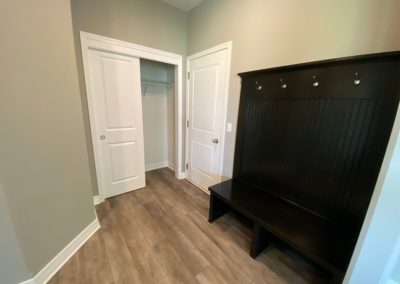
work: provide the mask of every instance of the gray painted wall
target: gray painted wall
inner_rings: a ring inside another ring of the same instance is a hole
[[[399,283],[400,283],[400,254],[397,259],[397,261],[391,275],[391,278],[395,281]]]
[[[0,241],[0,283],[8,284],[9,283],[18,283],[30,278],[31,276],[27,271],[17,239],[15,233],[13,225],[8,211],[8,207],[6,203],[2,188],[0,183],[0,230],[1,234]]]
[[[400,1],[392,0],[379,1],[373,0],[343,0],[331,1],[309,0],[296,1],[288,0],[252,0],[248,1],[238,0],[205,0],[205,2],[191,11],[189,15],[188,38],[188,55],[192,54],[230,40],[233,42],[231,73],[228,105],[227,122],[233,122],[234,131],[226,134],[224,164],[223,173],[226,178],[232,176],[233,161],[240,87],[240,80],[236,73],[245,71],[318,60],[362,54],[395,50],[400,50],[400,37],[398,31],[400,24]]]
[[[88,162],[74,49],[70,5],[68,0],[55,1],[51,0],[25,1],[2,0],[0,10],[0,35],[1,39],[0,66],[0,128],[2,132],[0,143],[0,183],[26,267],[29,274],[34,275],[42,268],[91,222],[95,219]],[[8,240],[0,238],[1,245],[11,248],[16,247],[14,238]],[[14,253],[10,252],[10,256],[20,260],[18,249]]]
[[[90,130],[89,118],[81,54],[79,35],[79,31],[83,31],[126,41],[182,55],[185,59],[186,53],[187,14],[158,0],[84,0],[71,0],[74,34],[81,94],[83,105],[85,127],[92,182],[94,195],[98,194],[93,151]]]

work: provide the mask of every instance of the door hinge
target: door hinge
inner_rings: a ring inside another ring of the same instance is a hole
[[[189,127],[189,120],[187,120],[186,126]]]
[[[185,167],[186,165],[186,170],[188,170],[189,166],[187,162],[186,164]]]
[[[187,72],[187,79],[190,80],[190,72]]]

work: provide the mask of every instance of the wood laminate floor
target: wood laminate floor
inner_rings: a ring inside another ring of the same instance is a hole
[[[219,283],[325,283],[326,275],[318,269],[281,245],[274,245],[267,249],[254,260],[249,255],[251,231],[251,224],[236,214],[228,213],[211,224],[207,222],[209,196],[186,180],[176,180],[171,170],[165,168],[146,173],[147,187],[109,199],[95,208],[102,228],[89,239],[49,282],[50,284],[65,283]]]

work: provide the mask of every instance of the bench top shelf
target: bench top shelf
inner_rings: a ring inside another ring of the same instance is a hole
[[[283,199],[281,199],[265,191],[260,190],[234,180],[229,180],[210,187],[211,194],[222,200],[228,205],[259,224],[276,237],[282,240],[311,259],[315,261],[325,268],[332,270],[346,270],[349,262],[358,236],[357,229],[350,231],[341,227],[307,211]]]

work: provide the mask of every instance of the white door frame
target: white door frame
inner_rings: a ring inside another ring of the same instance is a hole
[[[182,179],[186,177],[186,173],[182,169],[181,165],[183,156],[183,145],[182,141],[183,137],[183,119],[182,70],[183,63],[181,55],[171,53],[160,50],[115,39],[81,31],[80,34],[82,55],[83,61],[85,81],[88,104],[92,141],[94,152],[97,180],[99,188],[99,202],[103,201],[105,196],[105,186],[102,181],[102,174],[100,164],[100,150],[99,133],[96,128],[95,117],[95,107],[94,103],[95,97],[90,82],[87,82],[91,76],[89,65],[89,50],[91,49],[103,51],[156,61],[173,65],[175,66],[175,86],[177,86],[175,93],[175,178]]]
[[[229,41],[213,47],[194,54],[187,57],[186,67],[187,66],[186,70],[189,74],[190,69],[190,62],[195,59],[226,49],[227,53],[227,58],[226,71],[224,79],[226,85],[224,89],[223,96],[223,118],[222,116],[223,123],[220,146],[220,160],[218,168],[219,182],[221,182],[222,173],[223,167],[223,163],[225,143],[225,139],[227,119],[227,111],[229,88],[232,47],[232,41]],[[186,122],[189,120],[190,115],[189,111],[190,111],[189,97],[190,95],[190,79],[189,75],[186,78]],[[189,152],[189,131],[186,131],[186,135],[185,144],[185,174],[187,177],[187,168],[186,166],[188,162]],[[198,186],[207,193],[209,193],[207,189],[202,188],[198,185]],[[188,129],[187,124],[186,125],[186,130]]]

